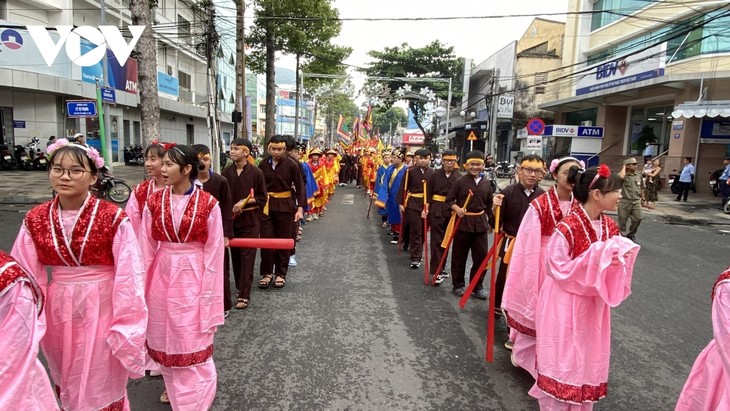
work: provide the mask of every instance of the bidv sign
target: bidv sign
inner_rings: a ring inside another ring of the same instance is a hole
[[[622,75],[624,75],[630,64],[625,60],[621,60],[619,61],[614,61],[603,64],[596,67],[596,80],[605,79],[616,75],[617,71]]]
[[[105,57],[107,45],[116,58],[120,65],[124,66],[131,53],[141,36],[146,26],[127,26],[132,35],[132,40],[128,44],[116,26],[101,26],[97,28],[90,26],[80,26],[75,28],[71,26],[56,26],[56,31],[60,37],[57,42],[52,39],[45,26],[27,26],[28,31],[49,68],[53,63],[65,44],[65,51],[69,59],[78,66],[89,67],[97,64]],[[82,55],[81,52],[81,37],[98,46]]]

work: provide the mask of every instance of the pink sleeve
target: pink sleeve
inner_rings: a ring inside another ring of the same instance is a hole
[[[129,218],[132,225],[134,231],[139,234],[142,221],[142,211],[136,197],[135,192],[136,188],[132,193],[125,207],[125,212]]]
[[[213,333],[217,331],[217,326],[224,324],[223,288],[224,246],[224,240],[220,207],[216,205],[209,216],[207,224],[208,235],[204,248],[204,258],[205,264],[203,276],[203,283],[201,301],[201,332]]]
[[[632,241],[620,236],[615,236],[604,242],[600,241],[592,244],[586,252],[573,259],[569,257],[569,246],[563,235],[556,231],[550,238],[547,248],[547,274],[556,280],[559,285],[568,292],[584,296],[599,296],[608,306],[615,307],[630,295],[633,267],[640,247]],[[617,255],[617,261],[612,260]]]
[[[0,406],[5,406],[9,408],[26,409],[37,406],[41,409],[58,410],[48,376],[38,359],[39,343],[45,332],[45,327],[38,315],[38,309],[31,290],[25,283],[19,283],[10,287],[0,298],[0,327],[2,334],[0,341],[0,372]]]
[[[726,375],[730,375],[730,282],[726,281],[719,284],[716,289],[714,299],[712,303],[712,311],[713,333],[722,361],[722,365]]]
[[[113,317],[107,342],[111,348],[114,356],[130,371],[132,378],[138,378],[144,376],[145,364],[145,341],[148,312],[144,297],[144,267],[140,253],[136,236],[128,220],[120,225],[115,236],[113,244],[113,253],[115,257],[115,270],[114,289],[112,298],[113,310]]]
[[[34,244],[25,226],[24,222],[17,236],[10,254],[27,272],[31,273],[45,295],[47,289],[48,275],[43,265],[40,261]]]
[[[145,206],[142,215],[141,229],[137,233],[138,243],[144,268],[145,286],[145,291],[148,281],[149,271],[158,248],[158,241],[152,237],[152,217],[149,208]]]
[[[533,312],[537,302],[540,277],[542,238],[541,220],[534,207],[530,206],[525,214],[521,223],[516,237],[504,290],[502,307],[506,309],[518,321],[525,324],[524,319],[518,317]],[[534,314],[530,320],[530,323],[534,322]]]

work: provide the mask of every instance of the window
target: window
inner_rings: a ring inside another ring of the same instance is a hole
[[[621,19],[649,5],[649,4],[658,0],[593,0],[593,11],[597,11],[592,15],[591,27],[591,31],[596,30],[613,22]]]
[[[534,91],[536,95],[541,94],[545,94],[546,90],[545,86],[536,86],[534,89]]]
[[[179,86],[183,88],[191,89],[192,88],[191,83],[191,75],[181,71],[178,71],[179,82]]]
[[[183,16],[177,15],[178,21],[177,25],[178,29],[178,42],[182,42],[189,43],[192,41],[191,30],[191,26],[190,22],[182,17]]]
[[[265,115],[266,113],[266,105],[260,105],[260,113]]]

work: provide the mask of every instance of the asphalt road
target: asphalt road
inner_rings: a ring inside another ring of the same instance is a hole
[[[487,305],[473,298],[464,311],[458,309],[458,298],[452,295],[449,278],[439,289],[422,285],[422,270],[409,270],[407,254],[399,256],[376,219],[365,220],[367,202],[359,190],[345,186],[338,190],[325,218],[306,225],[297,255],[299,266],[291,270],[285,289],[253,290],[251,307],[241,311],[234,310],[216,336],[215,360],[220,376],[214,410],[328,409],[440,409],[530,410],[538,408],[527,392],[532,383],[528,374],[511,366],[508,353],[501,345],[505,334],[502,322],[498,322],[494,364],[484,362],[484,353]],[[608,397],[597,404],[596,410],[671,410],[695,358],[711,337],[710,289],[718,274],[730,264],[727,254],[728,236],[718,227],[667,224],[652,215],[644,220],[637,237],[642,247],[635,269],[631,297],[613,311],[612,361]],[[130,382],[128,391],[133,410],[169,410],[157,400],[164,387],[162,379],[148,377]],[[1,205],[0,210],[0,248],[9,250],[28,206]]]

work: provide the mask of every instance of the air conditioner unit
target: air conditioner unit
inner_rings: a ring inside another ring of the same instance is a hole
[[[583,121],[579,124],[582,126],[593,126],[593,121],[587,120],[585,121]]]

